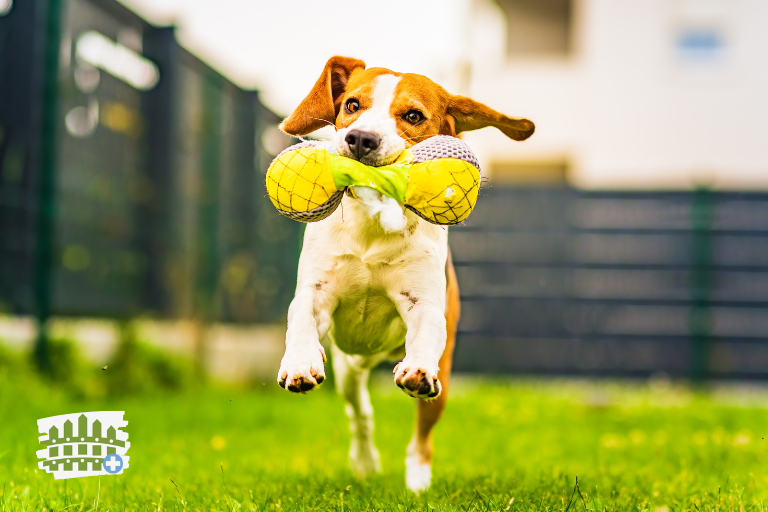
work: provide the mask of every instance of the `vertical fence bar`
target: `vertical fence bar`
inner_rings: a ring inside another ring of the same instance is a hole
[[[217,77],[212,74],[203,78],[203,123],[201,151],[201,183],[199,211],[199,269],[198,278],[199,310],[207,320],[211,320],[215,310],[215,295],[218,282],[218,239],[217,226],[219,203],[219,168],[221,147],[221,117],[222,89]]]
[[[17,2],[0,19],[0,233],[0,299],[6,312],[34,314],[34,262],[37,185],[36,181],[39,168],[39,144],[42,133],[40,122],[40,91],[44,62],[42,51],[44,26],[38,12],[45,7],[31,2]]]
[[[61,28],[62,0],[48,0],[46,3],[44,45],[44,64],[42,98],[41,158],[37,185],[38,189],[37,230],[35,257],[35,313],[38,324],[38,332],[34,349],[35,359],[40,369],[46,373],[50,368],[50,360],[48,346],[48,322],[51,312],[52,288],[52,258],[54,237],[56,172],[57,154],[58,86]]]
[[[147,164],[143,172],[145,178],[152,188],[151,198],[140,208],[139,221],[142,226],[139,243],[148,263],[144,283],[143,310],[162,316],[172,312],[173,298],[166,275],[169,255],[173,244],[168,238],[172,228],[170,217],[174,166],[178,165],[175,158],[175,138],[179,128],[174,122],[174,95],[178,87],[176,45],[173,27],[154,27],[144,32],[144,55],[159,66],[160,80],[156,87],[142,95],[142,109],[146,123],[145,138],[147,146]]]
[[[203,120],[202,125],[200,163],[200,183],[198,211],[198,252],[195,314],[198,322],[196,346],[196,365],[200,373],[204,373],[204,364],[207,348],[208,326],[216,317],[216,300],[219,272],[218,250],[219,176],[220,153],[221,147],[222,85],[218,76],[204,69],[202,85]]]
[[[691,243],[690,290],[692,303],[688,320],[688,327],[691,346],[690,375],[691,380],[696,383],[703,383],[709,377],[709,362],[711,339],[712,315],[710,302],[712,293],[712,275],[713,241],[712,230],[715,213],[715,197],[711,190],[700,188],[692,193],[690,215],[692,226]]]

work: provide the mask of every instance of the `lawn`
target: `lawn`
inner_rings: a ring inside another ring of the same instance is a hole
[[[202,387],[178,393],[160,392],[125,398],[78,399],[28,376],[0,372],[0,478],[2,510],[239,510],[463,510],[511,511],[642,510],[661,512],[676,510],[764,510],[768,486],[768,391],[753,390],[748,396],[738,390],[694,393],[685,387],[599,381],[457,380],[444,418],[436,431],[434,478],[431,490],[418,496],[404,490],[404,451],[413,427],[414,407],[384,374],[373,383],[377,443],[382,454],[383,475],[359,482],[347,470],[348,433],[342,402],[328,385],[306,396],[292,396],[270,381],[245,390]],[[125,410],[130,438],[130,467],[123,475],[60,480],[37,469],[37,418],[90,410]]]

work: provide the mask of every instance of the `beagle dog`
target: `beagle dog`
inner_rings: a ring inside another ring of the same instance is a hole
[[[337,210],[325,220],[307,224],[299,265],[296,292],[289,309],[285,352],[277,377],[280,386],[293,393],[305,393],[317,387],[325,378],[326,353],[321,341],[329,341],[337,389],[345,399],[351,432],[350,465],[359,477],[381,470],[379,456],[373,441],[373,413],[366,382],[373,367],[386,360],[401,360],[394,368],[394,381],[406,394],[417,399],[417,424],[406,455],[406,485],[416,493],[430,486],[432,450],[431,433],[445,406],[460,306],[458,286],[449,251],[447,227],[429,223],[390,198],[364,187],[350,187]],[[332,142],[337,153],[375,167],[392,163],[404,149],[437,134],[456,136],[460,132],[493,126],[512,139],[522,141],[534,133],[534,124],[526,119],[510,118],[470,98],[453,95],[424,76],[366,67],[361,60],[337,56],[330,58],[310,93],[279,127],[287,134],[300,137],[329,124],[337,130]]]

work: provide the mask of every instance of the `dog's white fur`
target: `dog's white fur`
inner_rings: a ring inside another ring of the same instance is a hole
[[[287,371],[289,380],[301,378],[307,380],[320,375],[324,377],[324,350],[320,341],[327,336],[333,347],[334,367],[338,389],[348,402],[347,412],[353,437],[350,455],[352,467],[362,476],[378,469],[378,454],[373,444],[372,409],[366,386],[369,369],[386,359],[400,356],[405,338],[405,357],[397,368],[421,370],[429,380],[437,377],[439,359],[446,344],[445,304],[447,244],[447,229],[421,221],[414,213],[406,212],[407,228],[414,233],[408,238],[384,230],[377,219],[370,217],[364,204],[345,196],[341,205],[326,221],[308,224],[300,258],[296,295],[289,309],[286,348],[278,377]],[[418,473],[423,475],[425,470],[415,457],[409,457]],[[409,476],[408,480],[421,482],[419,488],[425,488],[424,479]]]
[[[371,189],[355,188],[356,199],[345,196],[339,208],[325,220],[307,225],[299,265],[296,295],[289,308],[286,349],[277,378],[289,381],[312,381],[324,376],[325,353],[320,341],[326,338],[332,343],[334,369],[338,391],[345,397],[352,436],[350,459],[352,469],[362,476],[380,470],[379,455],[373,443],[372,405],[366,388],[370,368],[389,358],[405,357],[395,370],[397,379],[407,372],[421,372],[439,390],[438,363],[446,343],[446,290],[447,228],[425,222],[393,200],[388,201]],[[343,142],[348,129],[362,129],[379,135],[382,140],[377,158],[392,162],[405,147],[388,112],[399,77],[381,75],[376,84],[373,106],[348,128],[339,130],[334,140],[339,154],[345,154]],[[416,491],[428,488],[431,478],[431,466],[420,461],[414,441],[408,448],[406,485]],[[404,389],[409,395],[425,399],[418,392]]]

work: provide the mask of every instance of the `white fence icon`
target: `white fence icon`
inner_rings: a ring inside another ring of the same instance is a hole
[[[130,447],[127,433],[119,429],[126,426],[128,422],[123,420],[124,411],[93,411],[95,412],[77,413],[49,417],[38,420],[38,428],[41,435],[38,442],[46,447],[37,451],[38,458],[45,459],[39,462],[39,468],[54,474],[56,479],[62,479],[88,476],[120,474],[128,467],[129,459],[126,453]],[[110,454],[118,454],[123,460],[122,468],[116,473],[110,473],[103,468],[104,458]]]

